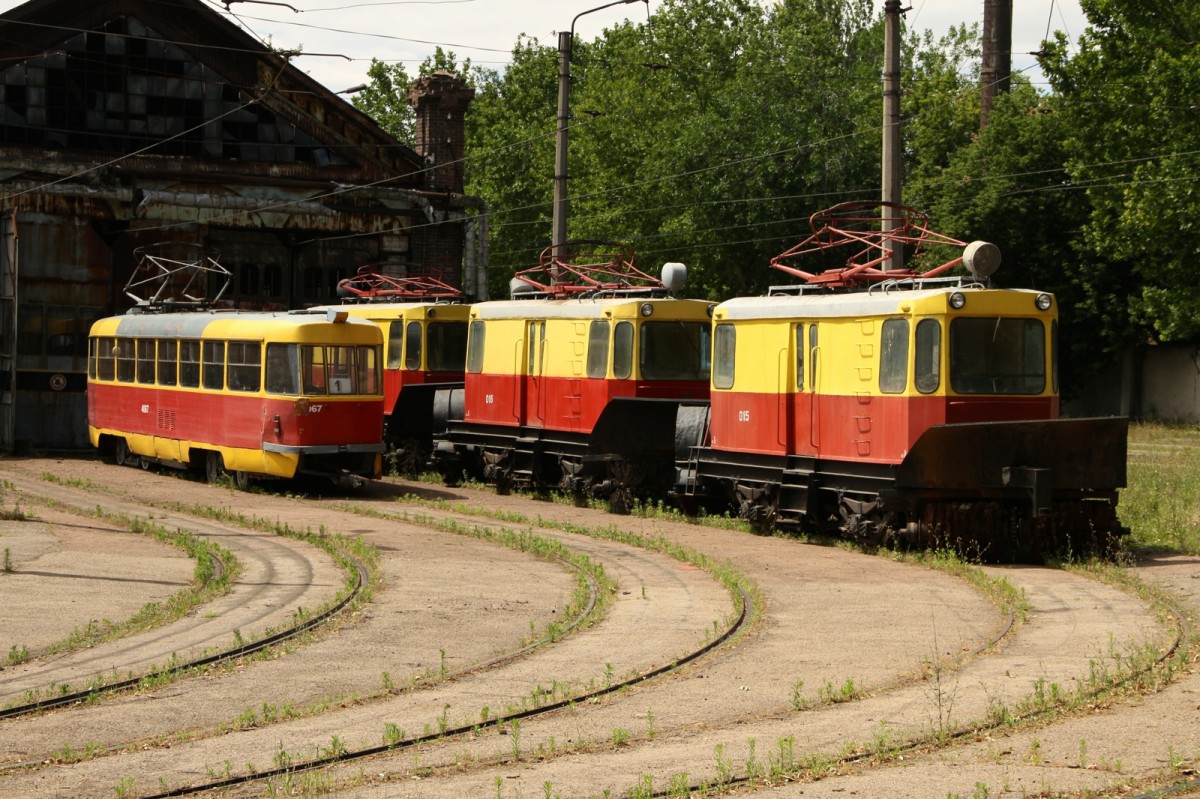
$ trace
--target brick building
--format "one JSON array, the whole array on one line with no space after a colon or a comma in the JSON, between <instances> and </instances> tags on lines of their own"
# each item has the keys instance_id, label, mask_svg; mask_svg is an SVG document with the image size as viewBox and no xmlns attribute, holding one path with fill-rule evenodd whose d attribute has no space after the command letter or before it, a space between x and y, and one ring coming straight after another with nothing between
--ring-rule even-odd
<instances>
[{"instance_id":1,"label":"brick building","mask_svg":"<svg viewBox=\"0 0 1200 799\"><path fill-rule=\"evenodd\" d=\"M486 284L482 203L462 193L463 116L473 92L450 74L421 78L408 93L418 115L416 148L400 144L366 116L198 0L90 0L32 0L0 17L0 449L85 447L85 340L91 321L131 307L123 288L144 250L161 245L183 245L214 258L233 275L222 302L236 308L292 308L335 301L336 282L366 264L380 264L389 274L434 273L474 294Z\"/></svg>"}]
</instances>

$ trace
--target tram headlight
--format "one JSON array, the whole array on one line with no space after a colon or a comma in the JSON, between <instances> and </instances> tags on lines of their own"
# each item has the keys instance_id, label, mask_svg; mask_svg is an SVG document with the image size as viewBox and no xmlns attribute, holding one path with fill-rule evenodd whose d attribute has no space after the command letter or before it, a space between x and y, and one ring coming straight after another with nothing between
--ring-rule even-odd
<instances>
[{"instance_id":1,"label":"tram headlight","mask_svg":"<svg viewBox=\"0 0 1200 799\"><path fill-rule=\"evenodd\" d=\"M966 303L966 297L964 293L956 291L950 294L948 302L951 308L958 310L962 309Z\"/></svg>"},{"instance_id":2,"label":"tram headlight","mask_svg":"<svg viewBox=\"0 0 1200 799\"><path fill-rule=\"evenodd\" d=\"M650 303L643 303L640 307L640 312L641 316L646 317L650 317L654 311L654 306Z\"/></svg>"},{"instance_id":3,"label":"tram headlight","mask_svg":"<svg viewBox=\"0 0 1200 799\"><path fill-rule=\"evenodd\" d=\"M1042 311L1046 311L1050 309L1053 303L1052 295L1045 293L1039 293L1035 299L1035 304L1038 309Z\"/></svg>"}]
</instances>

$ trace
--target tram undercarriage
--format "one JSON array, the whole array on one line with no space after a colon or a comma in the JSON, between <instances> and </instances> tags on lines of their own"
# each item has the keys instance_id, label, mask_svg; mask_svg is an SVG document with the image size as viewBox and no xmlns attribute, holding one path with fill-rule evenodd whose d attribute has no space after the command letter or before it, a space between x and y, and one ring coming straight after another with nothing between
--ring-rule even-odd
<instances>
[{"instance_id":1,"label":"tram undercarriage","mask_svg":"<svg viewBox=\"0 0 1200 799\"><path fill-rule=\"evenodd\" d=\"M1042 562L1048 557L1110 551L1127 531L1116 517L1117 488L1125 483L1125 419L1081 419L935 426L919 439L902 462L896 465L737 453L695 445L678 464L673 496L685 510L724 505L763 532L779 527L832 534L870 545L953 549L971 558L996 562Z\"/></svg>"}]
</instances>

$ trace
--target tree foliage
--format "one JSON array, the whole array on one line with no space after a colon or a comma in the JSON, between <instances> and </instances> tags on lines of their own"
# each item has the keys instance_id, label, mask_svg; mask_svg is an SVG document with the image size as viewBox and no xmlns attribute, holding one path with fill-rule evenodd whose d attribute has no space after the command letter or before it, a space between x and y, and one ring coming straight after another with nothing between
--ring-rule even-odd
<instances>
[{"instance_id":1,"label":"tree foliage","mask_svg":"<svg viewBox=\"0 0 1200 799\"><path fill-rule=\"evenodd\" d=\"M1066 165L1074 184L1085 188L1091 211L1079 241L1080 255L1104 268L1098 274L1107 284L1096 286L1096 301L1114 304L1125 318L1122 330L1128 338L1140 331L1161 341L1200 341L1200 293L1194 271L1200 251L1200 111L1195 100L1200 94L1200 10L1196 4L1163 0L1083 0L1081 5L1092 25L1079 42L1079 52L1071 57L1060 35L1044 66L1072 124L1064 140Z\"/></svg>"},{"instance_id":2,"label":"tree foliage","mask_svg":"<svg viewBox=\"0 0 1200 799\"><path fill-rule=\"evenodd\" d=\"M931 211L934 228L959 238L994 240L1005 254L998 284L1053 290L1058 296L1070 369L1080 373L1130 341L1200 341L1200 290L1189 269L1200 254L1200 130L1195 99L1200 93L1200 6L1166 0L1081 0L1091 25L1074 53L1061 33L1044 45L1043 63L1053 90L1040 91L1018 74L1009 95L999 98L985 128L979 129L979 27L958 27L936 41L928 32L912 31L905 38L903 76L905 201ZM647 270L667 261L684 261L690 270L690 295L716 299L760 291L780 276L767 268L768 260L807 235L809 214L842 201L879 197L883 23L873 0L663 0L647 22L619 24L573 46L569 151L569 237L629 241ZM558 69L558 50L522 36L499 72L475 69L442 52L420 69L451 68L475 86L476 98L467 117L467 192L484 198L489 210L492 289L500 297L513 271L533 264L551 236ZM403 97L409 81L402 66L374 63L369 87L354 102L403 139L411 138L411 113Z\"/></svg>"}]
</instances>

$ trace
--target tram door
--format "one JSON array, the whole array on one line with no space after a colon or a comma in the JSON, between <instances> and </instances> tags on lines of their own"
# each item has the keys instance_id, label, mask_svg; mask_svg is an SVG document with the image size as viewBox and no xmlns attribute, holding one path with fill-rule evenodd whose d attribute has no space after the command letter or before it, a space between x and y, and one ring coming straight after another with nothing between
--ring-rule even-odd
<instances>
[{"instance_id":1,"label":"tram door","mask_svg":"<svg viewBox=\"0 0 1200 799\"><path fill-rule=\"evenodd\" d=\"M528 321L526 332L527 351L525 385L521 402L521 424L532 427L544 427L544 410L546 399L544 382L546 351L546 321Z\"/></svg>"}]
</instances>

